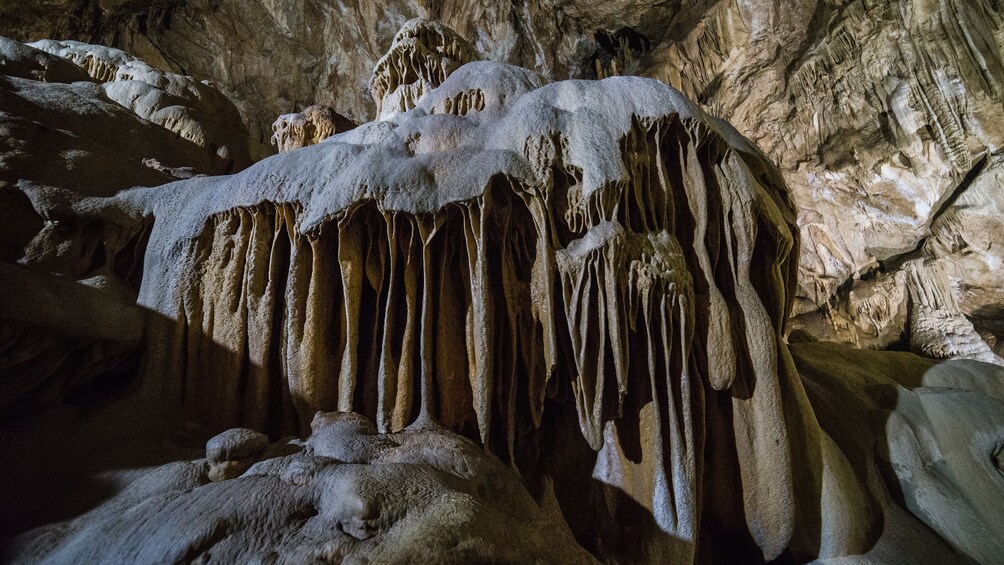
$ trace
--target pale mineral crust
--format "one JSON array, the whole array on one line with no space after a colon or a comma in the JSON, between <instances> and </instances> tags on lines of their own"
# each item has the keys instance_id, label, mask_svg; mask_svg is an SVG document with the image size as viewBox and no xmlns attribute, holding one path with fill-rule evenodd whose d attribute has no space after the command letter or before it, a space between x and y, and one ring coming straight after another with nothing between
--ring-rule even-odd
<instances>
[{"instance_id":1,"label":"pale mineral crust","mask_svg":"<svg viewBox=\"0 0 1004 565\"><path fill-rule=\"evenodd\" d=\"M239 114L227 98L210 82L160 70L121 50L71 41L42 40L29 45L78 65L95 81L102 84L106 96L112 101L132 111L139 117L175 133L182 139L202 148L209 165L204 172L211 174L225 174L242 169L250 164L247 133Z\"/></svg>"}]
</instances>

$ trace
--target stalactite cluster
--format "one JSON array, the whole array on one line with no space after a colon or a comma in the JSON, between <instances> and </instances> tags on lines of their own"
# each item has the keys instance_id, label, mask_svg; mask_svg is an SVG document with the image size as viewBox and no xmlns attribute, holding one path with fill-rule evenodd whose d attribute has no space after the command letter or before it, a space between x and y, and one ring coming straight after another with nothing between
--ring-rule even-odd
<instances>
[{"instance_id":1,"label":"stalactite cluster","mask_svg":"<svg viewBox=\"0 0 1004 565\"><path fill-rule=\"evenodd\" d=\"M390 49L375 65L370 81L370 87L378 118L383 119L414 108L417 101L446 80L447 76L463 64L481 59L476 51L461 37L452 30L438 23L414 18L406 23L395 36Z\"/></svg>"},{"instance_id":2,"label":"stalactite cluster","mask_svg":"<svg viewBox=\"0 0 1004 565\"><path fill-rule=\"evenodd\" d=\"M722 430L735 445L751 536L769 556L781 552L792 535L793 464L786 425L800 401L784 398L796 384L780 336L792 294L796 240L792 207L776 171L739 137L657 83L630 78L536 89L527 71L481 62L477 73L458 73L406 117L368 124L319 146L285 154L221 183L200 188L213 201L204 221L184 224L190 236L157 211L153 250L169 250L168 273L146 275L168 281L173 298L156 305L165 316L148 357L148 372L188 408L221 426L241 425L277 434L303 431L317 409L353 410L373 419L381 433L436 423L479 440L514 465L522 441L541 426L548 402L572 402L583 438L599 454L596 476L623 489L652 512L660 528L682 541L682 555L694 555L702 505L704 442L712 421L704 396L724 394L731 406ZM353 152L366 141L382 160L400 154L400 171L420 162L416 175L358 179L337 154L356 162L368 157ZM523 91L482 93L479 105L449 103L492 82L512 88L524 76ZM434 160L474 172L475 177L450 177ZM621 113L607 110L607 96L633 99ZM641 437L641 461L624 437ZM587 121L594 134L569 135ZM333 177L317 182L317 173L330 170ZM521 133L492 138L492 130Z\"/></svg>"}]
</instances>

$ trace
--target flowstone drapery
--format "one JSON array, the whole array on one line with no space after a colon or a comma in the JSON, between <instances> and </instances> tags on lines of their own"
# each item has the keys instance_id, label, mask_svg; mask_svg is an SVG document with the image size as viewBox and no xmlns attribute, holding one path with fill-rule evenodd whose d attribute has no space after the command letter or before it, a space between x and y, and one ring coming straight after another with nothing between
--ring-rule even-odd
<instances>
[{"instance_id":1,"label":"flowstone drapery","mask_svg":"<svg viewBox=\"0 0 1004 565\"><path fill-rule=\"evenodd\" d=\"M711 510L744 514L751 539L772 559L791 544L798 512L795 489L818 493L822 449L780 337L794 282L796 235L791 204L776 170L729 126L706 115L670 88L654 81L626 77L550 84L524 69L493 63L468 63L409 111L365 125L310 147L276 156L228 178L200 179L123 197L155 218L139 302L163 315L153 325L146 365L148 383L160 383L168 397L221 426L242 425L275 434L303 431L316 409L356 411L371 417L383 433L434 421L478 439L515 465L549 406L573 401L581 436L597 452L593 479L621 490L649 510L660 530L674 540L642 550L684 563L693 558L702 510L731 481L742 482L740 508ZM724 449L737 468L705 472L705 449ZM726 447L706 445L724 439Z\"/></svg>"}]
</instances>

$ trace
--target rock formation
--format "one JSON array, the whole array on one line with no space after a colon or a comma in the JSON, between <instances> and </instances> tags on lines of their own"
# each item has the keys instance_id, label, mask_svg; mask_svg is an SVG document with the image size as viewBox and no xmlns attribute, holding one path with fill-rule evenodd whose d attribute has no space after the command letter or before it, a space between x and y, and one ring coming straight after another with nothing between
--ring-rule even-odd
<instances>
[{"instance_id":1,"label":"rock formation","mask_svg":"<svg viewBox=\"0 0 1004 565\"><path fill-rule=\"evenodd\" d=\"M319 143L334 134L352 129L358 125L333 111L330 107L319 105L313 105L306 108L300 113L282 115L273 124L272 144L277 147L279 153Z\"/></svg>"},{"instance_id":2,"label":"rock formation","mask_svg":"<svg viewBox=\"0 0 1004 565\"><path fill-rule=\"evenodd\" d=\"M28 303L4 302L4 317L26 325L32 312L44 313L41 338L15 326L5 344L18 378L0 407L21 405L30 392L76 383L44 363L67 344L44 341L67 320L81 325L87 348L124 335L126 354L143 347L133 401L180 409L210 435L205 459L158 466L78 518L21 534L8 554L15 560L159 560L590 561L688 563L834 560L993 560L1003 547L991 531L1000 517L1004 374L995 365L805 343L791 350L785 340L825 335L876 347L904 340L923 355L1001 361L992 351L996 248L981 230L996 228L995 158L980 155L978 132L945 157L975 164L956 195L910 199L927 219L862 251L880 263L866 276L837 268L834 280L812 279L815 259L843 248L830 237L848 228L833 207L819 223L807 222L801 185L784 181L793 164L768 134L758 136L782 169L736 130L661 81L627 76L554 82L530 69L478 59L476 50L441 24L413 19L398 35L369 80L379 118L313 144L316 111L281 122L277 146L290 149L228 176L197 176L168 150L162 157L113 135L140 126L144 139L167 135L203 159L214 135L180 136L160 95L143 104L106 94L108 85L133 80L123 68L149 69L124 54L67 43L39 43L48 54L12 42L1 51L18 77L1 77L11 122L50 119L78 125L82 116L108 115L107 145L91 157L99 170L110 154L128 166L112 180L75 185L73 154L54 158L64 169L29 166L33 155L50 155L26 126L14 131L6 199L41 218L10 230L14 251L3 267ZM610 34L586 57L595 77L659 68L688 91L726 62L769 74L778 60L799 62L783 72L796 77L818 53L770 32L804 21L803 5L785 13L715 2L681 8L672 19L673 39L659 43L626 29ZM775 134L805 109L784 96L812 94L801 80L774 91L748 89L754 78L726 73L695 97L714 106L719 92L743 92L737 120ZM912 12L897 20L880 6L851 3L838 13L821 7L812 18L889 16L882 26L923 24L917 33L974 34ZM189 101L193 117L204 99L193 80L150 72L148 86ZM944 138L922 139L916 179L941 166ZM41 82L61 72L59 60L76 62L101 84ZM845 37L814 64L839 66L855 43ZM583 21L614 17L604 5L569 7ZM129 331L114 331L119 318L101 313L116 295ZM834 137L826 151L854 150L855 143ZM633 14L632 27L650 31L654 23ZM838 161L856 179L862 161ZM807 233L815 255L799 255ZM817 42L840 30L822 25ZM266 439L310 435L304 442Z\"/></svg>"},{"instance_id":3,"label":"rock formation","mask_svg":"<svg viewBox=\"0 0 1004 565\"><path fill-rule=\"evenodd\" d=\"M479 58L471 46L452 30L440 24L420 19L414 19L407 22L395 36L389 51L375 65L370 81L370 91L375 104L377 119L387 119L399 113L411 110L429 92L442 84L451 73L464 64Z\"/></svg>"},{"instance_id":4,"label":"rock formation","mask_svg":"<svg viewBox=\"0 0 1004 565\"><path fill-rule=\"evenodd\" d=\"M132 186L153 186L196 174L219 174L248 166L247 134L232 105L215 90L192 79L149 69L128 55L105 48L72 44L73 60L0 37L0 56L3 60L0 79L0 199L6 216L0 231L0 276L4 290L0 297L2 319L0 369L12 376L1 384L0 413L63 397L73 386L96 376L133 369L144 326L144 314L134 305L142 270L146 226L118 212L105 209L100 200ZM43 42L39 44L55 52L59 42ZM86 68L106 81L92 83ZM116 72L102 59L115 56Z\"/></svg>"},{"instance_id":5,"label":"rock formation","mask_svg":"<svg viewBox=\"0 0 1004 565\"><path fill-rule=\"evenodd\" d=\"M365 561L385 563L422 561L443 563L506 562L595 563L575 542L546 492L542 504L532 498L514 473L469 440L444 431L428 430L379 435L368 420L356 414L317 414L309 439L258 446L257 459L241 476L213 479L212 461L222 443L247 435L236 429L207 446L207 459L175 463L147 472L104 505L70 523L38 531L32 539L16 542L5 558L20 562L167 562L235 563L267 559L283 563Z\"/></svg>"},{"instance_id":6,"label":"rock formation","mask_svg":"<svg viewBox=\"0 0 1004 565\"><path fill-rule=\"evenodd\" d=\"M246 129L232 104L210 83L156 69L121 50L69 41L42 40L31 46L73 62L86 71L91 78L103 85L103 90L109 99L134 112L137 116L169 130L206 151L210 166L205 172L212 174L222 174L239 170L250 164Z\"/></svg>"},{"instance_id":7,"label":"rock formation","mask_svg":"<svg viewBox=\"0 0 1004 565\"><path fill-rule=\"evenodd\" d=\"M998 563L1004 544L997 531L1004 514L1001 503L1004 492L1001 426L1004 422L1004 370L993 365L964 360L936 362L906 353L862 351L835 344L804 344L792 346L793 357L818 420L825 431L854 463L854 472L859 480L870 485L869 497L883 512L882 532L860 560L875 563L922 562L943 563L969 559L979 563Z\"/></svg>"},{"instance_id":8,"label":"rock formation","mask_svg":"<svg viewBox=\"0 0 1004 565\"><path fill-rule=\"evenodd\" d=\"M963 222L943 221L960 209L955 203L996 173L1004 113L999 83L1004 72L1001 8L996 2L968 0L799 0L782 4L766 1L601 2L580 0L546 3L503 1L485 7L477 3L428 0L359 3L358 7L230 0L141 3L85 0L47 0L32 6L0 11L0 31L18 34L18 39L69 36L123 46L167 70L219 78L260 140L255 152L264 153L274 117L311 102L323 103L358 122L377 115L367 87L373 69L403 22L416 16L443 23L469 39L478 57L520 65L553 80L635 74L666 81L756 142L780 168L798 209L801 246L799 285L792 326L818 339L834 339L864 347L883 348L909 342L909 325L898 303L906 288L898 267L912 258L947 259L959 267L943 270L961 311L987 341L997 343L1004 282L993 265L999 255L985 244L1004 235L992 220L972 234ZM974 214L994 218L994 207L986 198L974 197L991 206Z\"/></svg>"},{"instance_id":9,"label":"rock formation","mask_svg":"<svg viewBox=\"0 0 1004 565\"><path fill-rule=\"evenodd\" d=\"M939 359L953 358L970 359L1004 365L1004 360L997 356L976 331L973 324L961 313L951 288L946 283L947 277L938 270L943 268L940 263L929 265L910 264L909 274L910 304L910 332L912 349L928 357Z\"/></svg>"},{"instance_id":10,"label":"rock formation","mask_svg":"<svg viewBox=\"0 0 1004 565\"><path fill-rule=\"evenodd\" d=\"M367 414L382 433L433 420L478 438L511 463L532 447L526 437L540 427L549 401L570 402L587 445L599 453L593 477L625 492L652 513L663 537L650 543L651 558L695 555L703 483L700 459L709 418L703 397L724 394L735 422L717 431L735 441L747 515L755 541L771 559L789 544L796 519L788 425L801 425L801 414L786 414L784 396L797 378L783 363L781 331L793 283L794 218L781 180L758 152L735 133L659 82L628 78L550 84L530 71L492 63L470 63L417 101L414 110L362 126L316 145L276 156L233 176L189 181L121 195L129 209L146 210L152 226L139 302L167 322L149 327L146 379L205 420L221 425L242 425L276 434L302 432L315 410L330 408ZM455 103L467 97L484 101L476 106ZM630 449L653 455L639 462Z\"/></svg>"}]
</instances>

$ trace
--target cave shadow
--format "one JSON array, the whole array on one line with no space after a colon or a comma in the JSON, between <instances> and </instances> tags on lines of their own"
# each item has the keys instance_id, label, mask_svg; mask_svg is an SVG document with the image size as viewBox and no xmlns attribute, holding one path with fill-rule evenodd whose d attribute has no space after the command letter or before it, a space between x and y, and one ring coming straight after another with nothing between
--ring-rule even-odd
<instances>
[{"instance_id":1,"label":"cave shadow","mask_svg":"<svg viewBox=\"0 0 1004 565\"><path fill-rule=\"evenodd\" d=\"M893 491L898 488L898 483L885 480L889 477L896 478L888 464L889 458L887 443L884 436L887 421L898 399L898 392L894 386L870 387L865 393L877 399L883 410L873 410L863 404L852 394L848 394L850 384L841 381L841 376L835 373L835 365L818 364L804 353L817 344L790 344L789 349L798 376L821 432L829 436L849 462L856 482L862 486L867 506L873 511L869 517L872 521L867 532L868 541L861 553L872 550L878 543L886 525L881 496L875 497L875 487L886 488L897 503L902 503L902 493ZM824 545L825 538L828 534L821 523L818 534L820 546ZM859 438L873 438L872 442L861 442ZM848 389L843 391L834 388Z\"/></svg>"},{"instance_id":2,"label":"cave shadow","mask_svg":"<svg viewBox=\"0 0 1004 565\"><path fill-rule=\"evenodd\" d=\"M790 344L790 350L801 382L822 432L828 435L847 459L872 511L866 546L858 549L863 557L877 561L903 555L925 555L928 562L948 562L973 563L972 559L948 542L909 507L910 499L916 494L905 492L895 468L896 456L890 451L893 444L891 420L896 412L911 411L910 400L904 396L915 389L925 387L924 379L931 369L944 363L903 352L857 350L841 344L817 342ZM823 544L829 532L820 531L820 540Z\"/></svg>"},{"instance_id":3,"label":"cave shadow","mask_svg":"<svg viewBox=\"0 0 1004 565\"><path fill-rule=\"evenodd\" d=\"M656 562L652 557L669 555L682 542L661 530L652 512L619 488L596 479L592 476L598 455L588 444L579 428L578 417L573 403L568 398L561 400L547 399L540 426L517 445L517 467L521 469L524 481L533 496L540 501L544 492L544 484L549 483L564 519L579 545L601 561L609 563L633 563Z\"/></svg>"},{"instance_id":4,"label":"cave shadow","mask_svg":"<svg viewBox=\"0 0 1004 565\"><path fill-rule=\"evenodd\" d=\"M142 372L144 338L128 355L128 359L113 370L85 380L76 380L71 367L64 367L39 386L46 394L27 396L21 405L0 415L0 499L0 557L16 535L81 516L119 494L148 469L177 461L187 461L205 457L205 442L222 429L211 428L194 419L180 403L168 401L159 388L143 382ZM207 339L203 347L213 347L214 359L235 363L239 362L237 354ZM147 333L152 323L176 324L175 320L146 309ZM109 342L94 342L93 346L99 349ZM213 367L205 367L203 374L212 375ZM52 390L62 391L55 397Z\"/></svg>"},{"instance_id":5,"label":"cave shadow","mask_svg":"<svg viewBox=\"0 0 1004 565\"><path fill-rule=\"evenodd\" d=\"M579 428L578 417L572 402L558 391L554 398L547 400L541 427L526 437L517 453L517 464L532 495L540 501L544 489L542 484L549 482L563 517L580 545L600 561L607 563L655 563L672 562L672 555L693 551L697 563L764 563L763 556L747 530L740 502L738 516L727 516L722 521L715 512L701 513L696 547L662 530L651 510L620 487L599 480L592 475L599 455L587 443ZM705 473L716 474L728 492L703 493L704 501L710 496L725 498L724 506L735 508L734 502L742 499L737 483L704 464ZM641 461L633 433L626 431L619 436L627 457ZM625 431L638 419L633 409L641 407L630 401L624 410ZM728 446L711 446L710 441L705 444L705 458L730 450ZM774 563L795 563L789 555L782 555ZM736 458L733 444L731 459L720 464L727 466Z\"/></svg>"}]
</instances>

